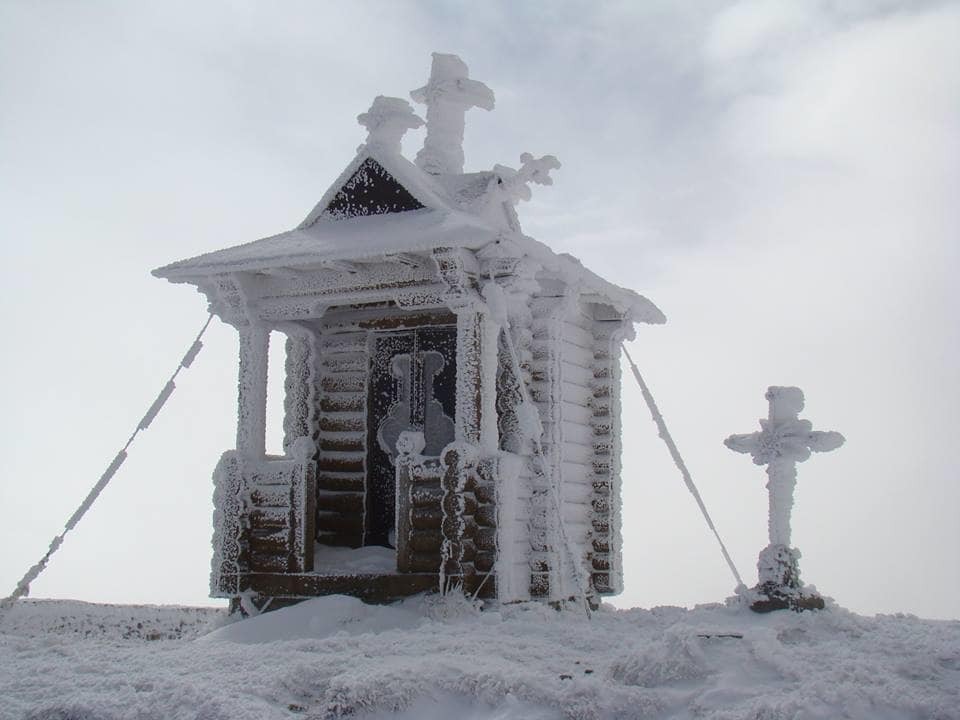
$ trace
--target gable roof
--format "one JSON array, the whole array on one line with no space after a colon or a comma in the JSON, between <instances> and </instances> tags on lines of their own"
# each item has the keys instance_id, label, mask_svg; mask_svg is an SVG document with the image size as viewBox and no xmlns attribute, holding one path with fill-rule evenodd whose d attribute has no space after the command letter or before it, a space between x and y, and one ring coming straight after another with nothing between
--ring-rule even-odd
<instances>
[{"instance_id":1,"label":"gable roof","mask_svg":"<svg viewBox=\"0 0 960 720\"><path fill-rule=\"evenodd\" d=\"M294 267L332 260L358 260L392 253L425 251L437 247L480 248L496 239L497 233L477 219L464 213L423 208L399 213L360 216L339 220L318 217L312 224L248 243L212 252L171 264L152 271L155 276L178 282L186 282L216 274L274 268L278 266Z\"/></svg>"},{"instance_id":2,"label":"gable roof","mask_svg":"<svg viewBox=\"0 0 960 720\"><path fill-rule=\"evenodd\" d=\"M434 187L431 178L404 157L396 153L384 151L377 146L362 145L356 156L327 190L313 209L299 225L298 230L310 227L323 217L334 219L344 219L358 215L328 212L335 205L340 197L356 194L358 189L354 183L359 179L361 185L364 180L390 186L399 186L405 195L421 207L439 210L449 209L449 204L443 200L438 188ZM387 210L384 212L398 212L398 210ZM413 206L404 209L420 209ZM378 213L357 213L362 214L382 214Z\"/></svg>"},{"instance_id":3,"label":"gable roof","mask_svg":"<svg viewBox=\"0 0 960 720\"><path fill-rule=\"evenodd\" d=\"M629 311L634 321L658 324L666 321L661 311L645 297L602 279L569 255L555 253L546 245L521 233L513 206L496 193L499 177L494 171L447 176L430 176L398 153L386 151L375 145L364 145L303 221L295 229L255 241L185 259L154 270L153 275L173 281L196 283L205 278L227 273L313 265L327 261L361 260L390 254L423 252L439 247L477 249L505 240L568 282L606 298L621 311Z\"/></svg>"}]
</instances>

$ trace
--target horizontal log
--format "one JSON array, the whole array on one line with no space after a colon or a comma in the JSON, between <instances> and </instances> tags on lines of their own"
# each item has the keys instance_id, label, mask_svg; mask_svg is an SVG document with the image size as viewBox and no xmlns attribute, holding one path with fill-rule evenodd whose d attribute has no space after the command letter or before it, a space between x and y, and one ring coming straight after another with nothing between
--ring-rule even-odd
<instances>
[{"instance_id":1,"label":"horizontal log","mask_svg":"<svg viewBox=\"0 0 960 720\"><path fill-rule=\"evenodd\" d=\"M318 490L329 491L342 491L363 492L365 484L365 476L361 473L320 473L317 478L317 486Z\"/></svg>"},{"instance_id":2,"label":"horizontal log","mask_svg":"<svg viewBox=\"0 0 960 720\"><path fill-rule=\"evenodd\" d=\"M420 507L422 508L412 508L410 514L411 525L417 530L435 530L440 528L443 520L443 512L438 508Z\"/></svg>"},{"instance_id":3,"label":"horizontal log","mask_svg":"<svg viewBox=\"0 0 960 720\"><path fill-rule=\"evenodd\" d=\"M365 430L365 418L361 416L347 416L325 415L320 417L319 422L319 430L326 432L356 432Z\"/></svg>"},{"instance_id":4,"label":"horizontal log","mask_svg":"<svg viewBox=\"0 0 960 720\"><path fill-rule=\"evenodd\" d=\"M432 487L424 485L420 486L415 486L410 489L410 502L413 507L426 507L439 508L443 496L443 492L438 485Z\"/></svg>"},{"instance_id":5,"label":"horizontal log","mask_svg":"<svg viewBox=\"0 0 960 720\"><path fill-rule=\"evenodd\" d=\"M594 477L591 482L595 492L599 494L606 495L610 493L611 483L609 477L603 476Z\"/></svg>"},{"instance_id":6,"label":"horizontal log","mask_svg":"<svg viewBox=\"0 0 960 720\"><path fill-rule=\"evenodd\" d=\"M577 324L564 321L562 330L565 343L573 344L586 349L592 349L596 341L594 337L593 332Z\"/></svg>"},{"instance_id":7,"label":"horizontal log","mask_svg":"<svg viewBox=\"0 0 960 720\"><path fill-rule=\"evenodd\" d=\"M595 498L591 501L591 505L594 511L599 514L608 514L610 511L610 504L607 498L602 497L600 498Z\"/></svg>"},{"instance_id":8,"label":"horizontal log","mask_svg":"<svg viewBox=\"0 0 960 720\"><path fill-rule=\"evenodd\" d=\"M477 552L474 558L474 565L477 570L486 573L490 572L493 570L495 563L495 553L483 551Z\"/></svg>"},{"instance_id":9,"label":"horizontal log","mask_svg":"<svg viewBox=\"0 0 960 720\"><path fill-rule=\"evenodd\" d=\"M348 473L353 472L360 473L364 473L364 459L362 455L349 454L337 455L330 455L324 454L319 457L317 463L318 472L331 472Z\"/></svg>"},{"instance_id":10,"label":"horizontal log","mask_svg":"<svg viewBox=\"0 0 960 720\"><path fill-rule=\"evenodd\" d=\"M365 497L363 493L353 492L332 492L324 491L318 493L317 500L317 510L320 512L334 512L347 514L358 513L362 513L364 506Z\"/></svg>"},{"instance_id":11,"label":"horizontal log","mask_svg":"<svg viewBox=\"0 0 960 720\"><path fill-rule=\"evenodd\" d=\"M496 551L496 530L493 528L478 528L472 535L473 541L477 548L484 551Z\"/></svg>"},{"instance_id":12,"label":"horizontal log","mask_svg":"<svg viewBox=\"0 0 960 720\"><path fill-rule=\"evenodd\" d=\"M609 541L606 538L598 536L594 536L591 542L594 552L598 554L602 554L609 553L610 549Z\"/></svg>"},{"instance_id":13,"label":"horizontal log","mask_svg":"<svg viewBox=\"0 0 960 720\"><path fill-rule=\"evenodd\" d=\"M356 432L347 432L343 433L322 435L318 440L318 446L321 451L336 452L363 452L365 449L365 434Z\"/></svg>"},{"instance_id":14,"label":"horizontal log","mask_svg":"<svg viewBox=\"0 0 960 720\"><path fill-rule=\"evenodd\" d=\"M564 442L562 446L562 459L567 462L577 463L586 466L593 462L596 458L596 454L592 445L588 445L569 442Z\"/></svg>"},{"instance_id":15,"label":"horizontal log","mask_svg":"<svg viewBox=\"0 0 960 720\"><path fill-rule=\"evenodd\" d=\"M290 561L288 555L279 555L267 553L262 553L250 552L250 567L252 572L285 572L289 570Z\"/></svg>"},{"instance_id":16,"label":"horizontal log","mask_svg":"<svg viewBox=\"0 0 960 720\"><path fill-rule=\"evenodd\" d=\"M326 392L334 393L361 392L365 392L366 388L366 373L356 373L352 374L326 375L321 378L321 388Z\"/></svg>"},{"instance_id":17,"label":"horizontal log","mask_svg":"<svg viewBox=\"0 0 960 720\"><path fill-rule=\"evenodd\" d=\"M588 345L584 347L569 341L565 337L561 347L561 356L564 361L573 365L586 368L591 368L595 362L593 347L592 336Z\"/></svg>"},{"instance_id":18,"label":"horizontal log","mask_svg":"<svg viewBox=\"0 0 960 720\"><path fill-rule=\"evenodd\" d=\"M322 361L324 369L324 373L338 374L345 373L357 373L366 371L369 362L365 354L361 357L344 357L337 355L326 357Z\"/></svg>"},{"instance_id":19,"label":"horizontal log","mask_svg":"<svg viewBox=\"0 0 960 720\"><path fill-rule=\"evenodd\" d=\"M442 537L440 533L435 531L425 531L415 530L410 533L407 543L414 552L431 553L439 552L442 542Z\"/></svg>"},{"instance_id":20,"label":"horizontal log","mask_svg":"<svg viewBox=\"0 0 960 720\"><path fill-rule=\"evenodd\" d=\"M382 316L359 322L359 327L373 329L398 329L425 326L443 326L456 325L456 316L446 311L439 311L427 313L419 313L415 315L407 314L394 317L386 317Z\"/></svg>"},{"instance_id":21,"label":"horizontal log","mask_svg":"<svg viewBox=\"0 0 960 720\"><path fill-rule=\"evenodd\" d=\"M613 593L613 589L610 583L610 578L609 573L604 573L596 572L591 575L591 580L594 588L598 593L605 594Z\"/></svg>"},{"instance_id":22,"label":"horizontal log","mask_svg":"<svg viewBox=\"0 0 960 720\"><path fill-rule=\"evenodd\" d=\"M252 488L249 495L251 504L255 507L272 507L289 509L291 504L291 487L288 485L267 485Z\"/></svg>"},{"instance_id":23,"label":"horizontal log","mask_svg":"<svg viewBox=\"0 0 960 720\"><path fill-rule=\"evenodd\" d=\"M558 441L562 438L564 442L571 442L589 446L592 445L595 439L595 434L592 427L589 425L566 422L558 423L544 422L545 433L549 439Z\"/></svg>"},{"instance_id":24,"label":"horizontal log","mask_svg":"<svg viewBox=\"0 0 960 720\"><path fill-rule=\"evenodd\" d=\"M561 491L561 497L564 504L586 505L595 499L595 493L591 483L572 482L571 475L564 471L564 482Z\"/></svg>"},{"instance_id":25,"label":"horizontal log","mask_svg":"<svg viewBox=\"0 0 960 720\"><path fill-rule=\"evenodd\" d=\"M599 381L595 380L591 385L594 398L608 398L611 394L611 386L609 381Z\"/></svg>"},{"instance_id":26,"label":"horizontal log","mask_svg":"<svg viewBox=\"0 0 960 720\"><path fill-rule=\"evenodd\" d=\"M593 472L598 476L606 476L610 475L612 466L611 458L607 457L608 458L598 458L594 460L592 464Z\"/></svg>"},{"instance_id":27,"label":"horizontal log","mask_svg":"<svg viewBox=\"0 0 960 720\"><path fill-rule=\"evenodd\" d=\"M550 577L549 573L532 573L530 580L530 594L532 598L543 597L549 597L550 593Z\"/></svg>"},{"instance_id":28,"label":"horizontal log","mask_svg":"<svg viewBox=\"0 0 960 720\"><path fill-rule=\"evenodd\" d=\"M408 554L409 572L431 572L438 573L440 568L441 560L441 556L440 552L427 553L417 552L412 552Z\"/></svg>"},{"instance_id":29,"label":"horizontal log","mask_svg":"<svg viewBox=\"0 0 960 720\"><path fill-rule=\"evenodd\" d=\"M290 526L290 511L287 509L279 508L264 507L249 509L248 516L252 530L264 530L285 528Z\"/></svg>"},{"instance_id":30,"label":"horizontal log","mask_svg":"<svg viewBox=\"0 0 960 720\"><path fill-rule=\"evenodd\" d=\"M365 405L365 400L362 394L358 393L340 393L324 396L320 402L320 407L321 411L327 413L364 411Z\"/></svg>"},{"instance_id":31,"label":"horizontal log","mask_svg":"<svg viewBox=\"0 0 960 720\"><path fill-rule=\"evenodd\" d=\"M364 331L357 332L345 332L326 334L322 337L320 344L321 354L325 355L343 352L349 352L366 351L368 337L368 333Z\"/></svg>"},{"instance_id":32,"label":"horizontal log","mask_svg":"<svg viewBox=\"0 0 960 720\"><path fill-rule=\"evenodd\" d=\"M495 505L483 505L478 507L474 515L474 519L479 527L495 527L497 522L497 510Z\"/></svg>"},{"instance_id":33,"label":"horizontal log","mask_svg":"<svg viewBox=\"0 0 960 720\"><path fill-rule=\"evenodd\" d=\"M271 554L280 555L287 557L292 550L292 542L291 533L288 529L278 531L254 531L249 534L249 545L252 552L260 554Z\"/></svg>"},{"instance_id":34,"label":"horizontal log","mask_svg":"<svg viewBox=\"0 0 960 720\"><path fill-rule=\"evenodd\" d=\"M478 502L482 504L493 504L496 500L496 490L493 483L478 483L474 488L474 494Z\"/></svg>"},{"instance_id":35,"label":"horizontal log","mask_svg":"<svg viewBox=\"0 0 960 720\"><path fill-rule=\"evenodd\" d=\"M425 573L346 576L338 575L267 573L252 573L244 579L249 588L265 596L285 598L303 598L334 594L348 594L370 603L384 603L427 591L436 589L438 584L437 572Z\"/></svg>"},{"instance_id":36,"label":"horizontal log","mask_svg":"<svg viewBox=\"0 0 960 720\"><path fill-rule=\"evenodd\" d=\"M322 512L317 513L317 526L318 532L332 532L345 533L362 532L363 526L363 518L361 514L347 515L338 513Z\"/></svg>"}]
</instances>

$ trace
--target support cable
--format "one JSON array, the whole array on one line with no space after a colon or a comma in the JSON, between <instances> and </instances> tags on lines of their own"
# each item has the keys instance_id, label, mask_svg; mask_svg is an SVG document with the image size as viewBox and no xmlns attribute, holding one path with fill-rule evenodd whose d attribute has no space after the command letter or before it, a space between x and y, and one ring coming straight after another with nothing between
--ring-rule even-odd
<instances>
[{"instance_id":1,"label":"support cable","mask_svg":"<svg viewBox=\"0 0 960 720\"><path fill-rule=\"evenodd\" d=\"M669 432L663 417L659 410L649 389L644 381L625 344L620 344L627 359L654 421L658 428L658 434L667 446L673 460L682 475L685 485L696 501L708 526L716 538L723 556L737 583L738 589L746 588L709 514L680 453Z\"/></svg>"},{"instance_id":2,"label":"support cable","mask_svg":"<svg viewBox=\"0 0 960 720\"><path fill-rule=\"evenodd\" d=\"M203 346L201 339L213 319L212 312L168 381L143 416L126 443L113 459L94 486L80 505L67 521L62 532L53 538L44 556L28 570L9 596L0 601L0 614L10 609L18 599L29 595L31 583L45 570L52 555L60 548L67 533L74 528L90 508L127 458L127 452L139 433L148 428L176 388L174 381L182 369L189 368Z\"/></svg>"}]
</instances>

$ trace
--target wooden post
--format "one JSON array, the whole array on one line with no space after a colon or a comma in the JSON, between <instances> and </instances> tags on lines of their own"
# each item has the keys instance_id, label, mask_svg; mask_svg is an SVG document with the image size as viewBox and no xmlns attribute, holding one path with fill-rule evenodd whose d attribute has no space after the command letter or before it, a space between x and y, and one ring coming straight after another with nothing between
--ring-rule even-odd
<instances>
[{"instance_id":1,"label":"wooden post","mask_svg":"<svg viewBox=\"0 0 960 720\"><path fill-rule=\"evenodd\" d=\"M455 441L479 445L481 435L482 387L483 318L481 314L468 308L457 309L457 380Z\"/></svg>"},{"instance_id":2,"label":"wooden post","mask_svg":"<svg viewBox=\"0 0 960 720\"><path fill-rule=\"evenodd\" d=\"M315 442L318 430L317 353L315 333L303 328L289 331L286 342L284 397L284 435L283 444L284 452L289 455L292 446L301 436Z\"/></svg>"},{"instance_id":3,"label":"wooden post","mask_svg":"<svg viewBox=\"0 0 960 720\"><path fill-rule=\"evenodd\" d=\"M269 329L257 324L250 324L239 328L239 346L240 352L238 386L238 406L237 449L243 456L261 458L265 455L266 404L267 374Z\"/></svg>"}]
</instances>

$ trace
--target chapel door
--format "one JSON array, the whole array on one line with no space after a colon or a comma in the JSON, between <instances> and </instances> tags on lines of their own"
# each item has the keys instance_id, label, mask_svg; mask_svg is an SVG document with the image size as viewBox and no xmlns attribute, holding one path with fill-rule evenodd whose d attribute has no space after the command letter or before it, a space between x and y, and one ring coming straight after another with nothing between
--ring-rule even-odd
<instances>
[{"instance_id":1,"label":"chapel door","mask_svg":"<svg viewBox=\"0 0 960 720\"><path fill-rule=\"evenodd\" d=\"M446 445L454 440L454 420L456 408L456 327L424 327L375 335L372 348L368 403L366 498L364 533L364 545L395 546L396 468L396 443L402 431L418 431L424 434L426 444L422 455L437 457Z\"/></svg>"}]
</instances>

